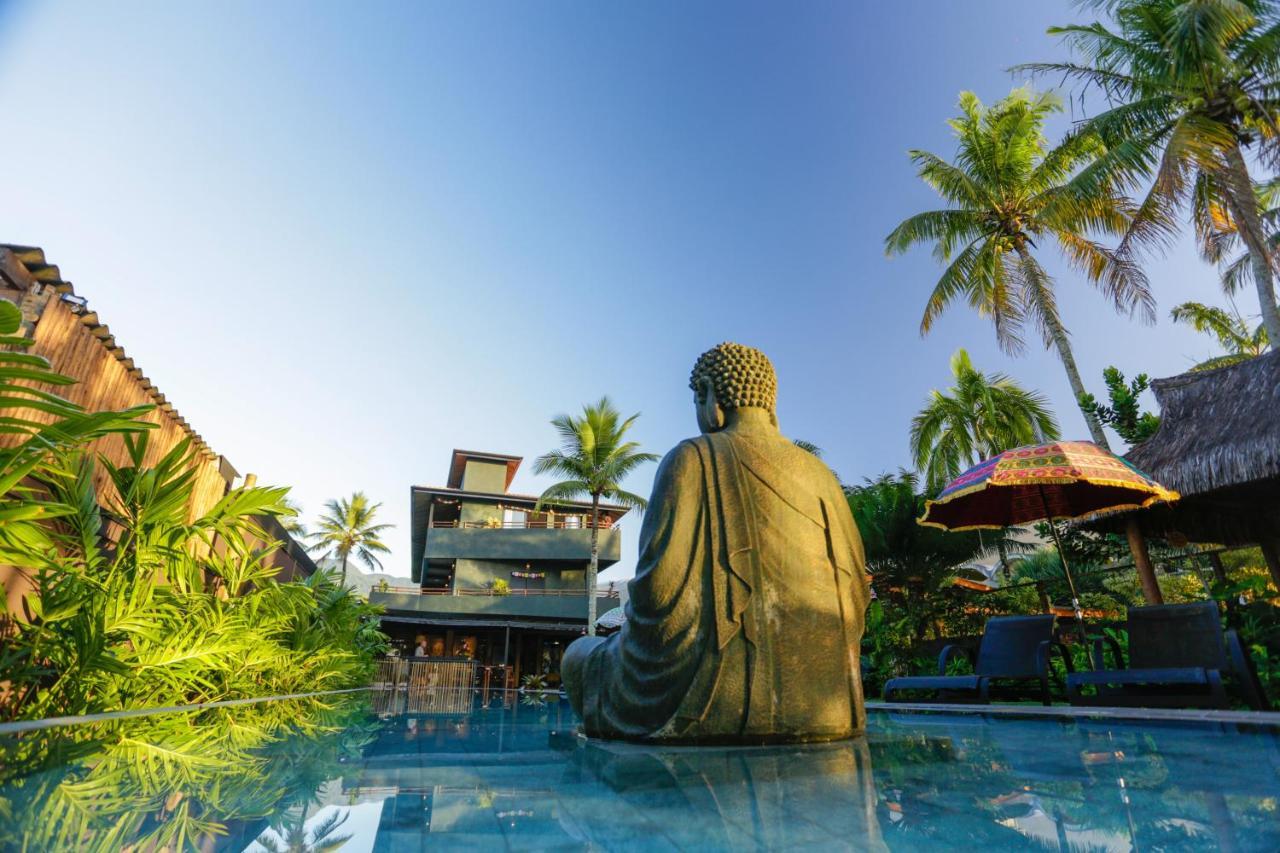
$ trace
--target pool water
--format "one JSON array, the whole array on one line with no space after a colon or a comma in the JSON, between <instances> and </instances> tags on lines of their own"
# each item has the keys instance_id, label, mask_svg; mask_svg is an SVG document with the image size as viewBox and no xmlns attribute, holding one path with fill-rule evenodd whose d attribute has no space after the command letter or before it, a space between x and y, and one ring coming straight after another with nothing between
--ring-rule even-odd
<instances>
[{"instance_id":1,"label":"pool water","mask_svg":"<svg viewBox=\"0 0 1280 853\"><path fill-rule=\"evenodd\" d=\"M269 747L269 764L289 777L265 786L284 798L251 800L257 806L226 805L232 782L220 781L216 790L185 790L179 802L223 803L222 832L191 840L191 848L252 851L341 849L354 851L499 850L734 850L773 849L932 850L1280 850L1280 738L1275 730L1227 724L1073 719L1009 719L978 715L872 711L866 739L832 744L746 748L672 748L588 741L574 735L574 713L562 702L510 698L466 715L369 717L348 728L362 736L320 759L307 739L290 739ZM159 810L130 830L142 833L181 808L161 791L145 807ZM121 849L131 836L107 834L84 837L81 849ZM0 820L22 821L1 811L22 801L12 779L0 786ZM9 846L42 849L28 832L0 836Z\"/></svg>"}]
</instances>

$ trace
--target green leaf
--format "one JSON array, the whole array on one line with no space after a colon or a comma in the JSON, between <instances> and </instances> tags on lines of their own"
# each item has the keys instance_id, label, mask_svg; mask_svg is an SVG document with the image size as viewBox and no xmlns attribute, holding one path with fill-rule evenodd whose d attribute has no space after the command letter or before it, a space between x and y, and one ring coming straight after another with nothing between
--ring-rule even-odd
<instances>
[{"instance_id":1,"label":"green leaf","mask_svg":"<svg viewBox=\"0 0 1280 853\"><path fill-rule=\"evenodd\" d=\"M0 299L0 335L11 335L18 331L21 325L22 315L20 309L12 303L5 300Z\"/></svg>"}]
</instances>

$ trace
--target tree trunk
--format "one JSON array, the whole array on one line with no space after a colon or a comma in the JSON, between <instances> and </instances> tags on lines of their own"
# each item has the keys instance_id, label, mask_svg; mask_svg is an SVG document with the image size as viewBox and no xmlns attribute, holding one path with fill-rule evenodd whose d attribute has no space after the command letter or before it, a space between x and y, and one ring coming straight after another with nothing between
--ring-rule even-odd
<instances>
[{"instance_id":1,"label":"tree trunk","mask_svg":"<svg viewBox=\"0 0 1280 853\"><path fill-rule=\"evenodd\" d=\"M345 590L347 582L347 571L348 553L344 552L342 555L342 586Z\"/></svg>"},{"instance_id":2,"label":"tree trunk","mask_svg":"<svg viewBox=\"0 0 1280 853\"><path fill-rule=\"evenodd\" d=\"M1277 305L1273 283L1272 266L1265 233L1259 216L1256 198L1243 154L1237 144L1227 150L1227 188L1226 199L1239 234L1248 250L1260 306L1261 317L1273 349L1280 349L1280 309Z\"/></svg>"},{"instance_id":3,"label":"tree trunk","mask_svg":"<svg viewBox=\"0 0 1280 853\"><path fill-rule=\"evenodd\" d=\"M1154 570L1145 538L1140 528L1136 515L1130 514L1126 524L1126 531L1129 547L1134 560L1135 569L1139 578L1146 605L1159 605L1165 603Z\"/></svg>"},{"instance_id":4,"label":"tree trunk","mask_svg":"<svg viewBox=\"0 0 1280 853\"><path fill-rule=\"evenodd\" d=\"M1086 391L1077 368L1066 331L1056 317L1047 317L1055 345L1067 375L1078 409L1080 406L1079 401ZM1110 451L1109 443L1102 425L1093 413L1087 412L1081 407L1081 412L1085 419L1093 442L1104 450Z\"/></svg>"},{"instance_id":5,"label":"tree trunk","mask_svg":"<svg viewBox=\"0 0 1280 853\"><path fill-rule=\"evenodd\" d=\"M1260 543L1261 549L1270 574L1273 586L1280 591L1280 538L1266 539Z\"/></svg>"},{"instance_id":6,"label":"tree trunk","mask_svg":"<svg viewBox=\"0 0 1280 853\"><path fill-rule=\"evenodd\" d=\"M1045 322L1048 327L1056 349L1063 365L1077 405L1085 419L1093 442L1104 450L1111 451L1102 425L1093 414L1080 407L1080 399L1086 392L1076 364L1067 333L1056 315L1051 312L1045 312ZM1029 252L1023 247L1019 247L1017 251L1025 263L1030 263Z\"/></svg>"},{"instance_id":7,"label":"tree trunk","mask_svg":"<svg viewBox=\"0 0 1280 853\"><path fill-rule=\"evenodd\" d=\"M588 622L587 631L589 636L594 636L596 632L597 606L595 590L597 581L598 565L599 495L592 494L592 519L590 560L587 577Z\"/></svg>"}]
</instances>

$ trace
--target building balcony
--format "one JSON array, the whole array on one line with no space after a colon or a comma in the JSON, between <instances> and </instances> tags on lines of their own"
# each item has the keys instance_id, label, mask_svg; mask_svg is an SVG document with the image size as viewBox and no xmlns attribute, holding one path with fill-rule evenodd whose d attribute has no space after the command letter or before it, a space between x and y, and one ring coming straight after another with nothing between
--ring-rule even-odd
<instances>
[{"instance_id":1,"label":"building balcony","mask_svg":"<svg viewBox=\"0 0 1280 853\"><path fill-rule=\"evenodd\" d=\"M587 594L582 590L514 590L506 594L497 594L487 590L460 590L456 593L407 587L393 587L386 590L373 590L369 596L370 603L381 606L388 612L415 613L444 620L485 618L492 619L526 618L586 622L587 612ZM597 594L597 614L620 605L618 594L613 592Z\"/></svg>"},{"instance_id":2,"label":"building balcony","mask_svg":"<svg viewBox=\"0 0 1280 853\"><path fill-rule=\"evenodd\" d=\"M426 537L424 556L428 560L466 559L516 561L557 561L586 563L590 558L591 529L585 528L535 526L522 523L508 526L489 526L482 523L448 523L448 526L433 526ZM621 536L617 526L599 530L599 561L602 568L618 562L621 556Z\"/></svg>"}]
</instances>

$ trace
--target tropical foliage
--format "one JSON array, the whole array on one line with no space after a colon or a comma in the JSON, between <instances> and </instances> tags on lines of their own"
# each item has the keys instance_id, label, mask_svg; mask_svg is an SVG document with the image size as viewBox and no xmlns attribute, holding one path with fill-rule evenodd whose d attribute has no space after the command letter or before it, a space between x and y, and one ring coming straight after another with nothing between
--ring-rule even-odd
<instances>
[{"instance_id":1,"label":"tropical foliage","mask_svg":"<svg viewBox=\"0 0 1280 853\"><path fill-rule=\"evenodd\" d=\"M29 719L351 687L364 683L374 653L383 643L372 610L321 575L300 583L278 584L269 558L278 546L262 529L259 518L286 514L285 489L256 487L233 490L200 517L188 519L195 473L189 445L180 443L153 465L146 465L149 424L139 420L146 407L121 413L85 413L39 385L69 385L43 359L20 352L28 341L15 335L20 319L7 301L0 304L0 343L18 350L0 353L0 423L12 442L0 449L0 563L19 572L28 590L0 624L5 639L0 648L0 719ZM89 442L113 432L125 443L127 464L114 464L93 454Z\"/></svg>"},{"instance_id":2,"label":"tropical foliage","mask_svg":"<svg viewBox=\"0 0 1280 853\"><path fill-rule=\"evenodd\" d=\"M551 421L561 439L561 448L540 456L535 462L534 469L537 474L551 474L564 478L543 491L535 508L540 510L545 503L589 498L591 504L590 561L586 576L588 608L588 633L594 635L597 612L595 591L599 564L599 525L601 500L606 499L623 506L644 510L646 500L622 488L622 482L640 466L658 459L654 454L640 451L638 443L626 439L626 434L638 418L638 413L624 420L607 396L597 402L583 407L582 416L560 415Z\"/></svg>"},{"instance_id":3,"label":"tropical foliage","mask_svg":"<svg viewBox=\"0 0 1280 853\"><path fill-rule=\"evenodd\" d=\"M269 558L279 545L264 533L257 518L284 513L284 489L254 487L234 490L198 519L186 522L194 473L186 443L176 447L152 467L145 466L146 436L128 437L131 464L119 467L96 461L88 452L63 452L46 461L28 498L52 509L53 521L26 529L16 541L9 526L0 535L5 560L27 572L35 583L22 611L11 613L16 628L0 655L0 671L11 686L0 700L0 715L10 720L132 709L351 687L366 683L373 653L383 645L372 610L321 572L299 583L276 584ZM95 500L94 475L98 464L105 468L113 497L104 508Z\"/></svg>"},{"instance_id":4,"label":"tropical foliage","mask_svg":"<svg viewBox=\"0 0 1280 853\"><path fill-rule=\"evenodd\" d=\"M797 447L811 454L820 459L823 457L823 451L818 445L803 439L794 439L792 443Z\"/></svg>"},{"instance_id":5,"label":"tropical foliage","mask_svg":"<svg viewBox=\"0 0 1280 853\"><path fill-rule=\"evenodd\" d=\"M948 207L918 214L903 221L886 238L886 252L896 255L919 243L933 244L935 257L947 265L926 304L920 332L927 333L946 309L959 299L993 321L998 341L1008 352L1021 352L1028 324L1059 355L1076 399L1085 393L1068 335L1059 313L1055 283L1038 258L1039 249L1055 242L1070 265L1107 296L1116 309L1154 322L1154 305L1143 271L1127 257L1093 240L1092 234L1125 234L1133 214L1133 204L1103 181L1092 181L1088 193L1080 192L1075 179L1106 152L1096 135L1077 134L1052 149L1044 134L1045 119L1062 108L1057 97L1020 88L992 107L985 107L972 92L961 93L961 115L950 122L957 138L958 151L954 163L920 149L909 152L921 178L943 198ZM1086 417L1094 442L1106 447L1106 436L1094 418Z\"/></svg>"},{"instance_id":6,"label":"tropical foliage","mask_svg":"<svg viewBox=\"0 0 1280 853\"><path fill-rule=\"evenodd\" d=\"M948 532L915 523L923 513L926 500L913 473L903 472L884 476L855 487L845 487L849 506L860 531L875 596L868 609L862 650L866 664L865 687L869 695L876 695L886 679L911 672L929 671L937 657L918 653L927 634L935 638L979 634L986 618L1005 613L1032 612L1037 606L1034 590L1026 589L1012 594L1001 591L982 594L979 600L972 591L955 587L955 579L964 574L964 567L993 546L1005 550L1020 550L1024 547L998 533Z\"/></svg>"},{"instance_id":7,"label":"tropical foliage","mask_svg":"<svg viewBox=\"0 0 1280 853\"><path fill-rule=\"evenodd\" d=\"M923 637L929 625L929 600L951 584L958 566L979 556L984 550L983 538L977 533L950 533L917 524L915 520L924 514L926 498L919 491L915 475L903 471L897 475L885 475L848 489L847 497L851 512L860 532L866 557L866 567L879 600L892 606L896 613L911 614L910 630L917 640Z\"/></svg>"},{"instance_id":8,"label":"tropical foliage","mask_svg":"<svg viewBox=\"0 0 1280 853\"><path fill-rule=\"evenodd\" d=\"M966 469L1005 450L1059 438L1058 426L1045 398L1038 393L1024 389L1005 374L986 374L976 369L966 351L960 348L951 358L951 370L954 383L947 391L933 390L925 407L912 421L910 443L916 469L924 478L926 492L936 492Z\"/></svg>"},{"instance_id":9,"label":"tropical foliage","mask_svg":"<svg viewBox=\"0 0 1280 853\"><path fill-rule=\"evenodd\" d=\"M1280 339L1280 311L1276 304L1269 244L1248 162L1249 155L1264 164L1275 164L1280 153L1277 117L1280 112L1280 10L1272 0L1086 0L1082 5L1103 11L1110 20L1052 28L1049 33L1061 36L1080 60L1027 65L1028 70L1063 76L1102 93L1108 108L1082 123L1063 145L1099 139L1108 147L1077 184L1081 196L1108 195L1117 184L1128 189L1148 188L1132 217L1119 250L1123 258L1133 246L1167 243L1178 208L1189 203L1202 245L1212 258L1214 235L1229 231L1246 247L1264 326L1272 342Z\"/></svg>"},{"instance_id":10,"label":"tropical foliage","mask_svg":"<svg viewBox=\"0 0 1280 853\"><path fill-rule=\"evenodd\" d=\"M120 412L88 413L46 388L73 385L75 380L52 370L46 358L23 352L31 346L31 340L18 335L22 320L21 310L8 301L0 300L0 440L0 504L0 533L9 541L20 542L39 522L52 517L60 508L31 498L31 490L26 482L45 461L62 449L77 447L95 439L114 434L136 433L155 427L139 419L152 408L144 406Z\"/></svg>"},{"instance_id":11,"label":"tropical foliage","mask_svg":"<svg viewBox=\"0 0 1280 853\"><path fill-rule=\"evenodd\" d=\"M0 766L0 849L19 851L70 850L97 851L246 849L255 838L265 847L278 838L290 843L300 839L316 850L339 836L305 828L308 813L317 807L322 784L342 774L346 763L357 759L374 734L364 697L347 695L284 700L100 722L69 728L39 730L0 741L5 760Z\"/></svg>"},{"instance_id":12,"label":"tropical foliage","mask_svg":"<svg viewBox=\"0 0 1280 853\"><path fill-rule=\"evenodd\" d=\"M1269 342L1265 326L1260 324L1251 330L1245 320L1236 312L1229 312L1221 308L1196 302L1186 302L1172 308L1171 317L1174 321L1189 325L1198 332L1212 335L1226 353L1201 362L1191 369L1197 371L1208 370L1240 363L1263 354L1266 350Z\"/></svg>"},{"instance_id":13,"label":"tropical foliage","mask_svg":"<svg viewBox=\"0 0 1280 853\"><path fill-rule=\"evenodd\" d=\"M86 413L45 388L71 384L40 358L22 352L29 342L16 334L21 318L8 302L0 303L0 364L0 564L15 568L24 584L17 606L0 614L0 720L9 721L220 702L363 686L383 642L373 610L322 573L300 583L277 583L269 558L278 545L264 533L260 519L288 514L284 489L255 487L233 490L200 516L189 518L195 470L189 445L179 444L152 465L145 464L152 425L141 420L149 406L118 413ZM0 849L205 849L236 820L259 818L288 806L309 760L282 762L261 755L259 747L298 735L322 754L361 733L332 717L340 699L327 695L109 721L66 730L40 729L0 739ZM117 465L94 454L91 441L110 435L124 442L125 462Z\"/></svg>"},{"instance_id":14,"label":"tropical foliage","mask_svg":"<svg viewBox=\"0 0 1280 853\"><path fill-rule=\"evenodd\" d=\"M380 537L394 525L374 523L380 503L371 503L363 492L356 491L348 498L327 501L324 514L319 518L317 529L309 534L311 550L324 552L340 561L342 585L346 584L349 558L353 555L371 571L383 568L377 555L391 551Z\"/></svg>"},{"instance_id":15,"label":"tropical foliage","mask_svg":"<svg viewBox=\"0 0 1280 853\"><path fill-rule=\"evenodd\" d=\"M1084 394L1080 400L1081 407L1092 414L1102 423L1113 428L1121 438L1131 445L1144 441L1156 432L1161 418L1153 413L1142 411L1139 396L1149 388L1150 380L1146 374L1140 374L1127 383L1124 374L1112 365L1104 370L1104 383L1108 390L1109 405L1102 404L1091 394Z\"/></svg>"},{"instance_id":16,"label":"tropical foliage","mask_svg":"<svg viewBox=\"0 0 1280 853\"><path fill-rule=\"evenodd\" d=\"M1252 255L1242 245L1239 230L1228 212L1217 202L1208 202L1197 224L1197 231L1201 252L1205 259L1219 265L1223 292L1230 298L1243 290L1257 285L1253 277ZM1273 268L1280 260L1280 180L1273 178L1255 185L1255 195L1259 211L1259 218L1267 239L1267 247Z\"/></svg>"}]
</instances>

